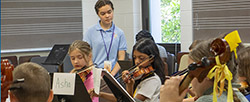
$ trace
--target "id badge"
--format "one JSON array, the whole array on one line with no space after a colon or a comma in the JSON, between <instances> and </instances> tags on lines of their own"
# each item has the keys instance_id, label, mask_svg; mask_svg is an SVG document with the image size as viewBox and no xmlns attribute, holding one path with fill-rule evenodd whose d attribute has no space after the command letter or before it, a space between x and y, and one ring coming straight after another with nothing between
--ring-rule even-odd
<instances>
[{"instance_id":1,"label":"id badge","mask_svg":"<svg viewBox=\"0 0 250 102\"><path fill-rule=\"evenodd\" d=\"M104 69L109 70L107 71L111 72L111 68L112 66L111 61L104 61Z\"/></svg>"}]
</instances>

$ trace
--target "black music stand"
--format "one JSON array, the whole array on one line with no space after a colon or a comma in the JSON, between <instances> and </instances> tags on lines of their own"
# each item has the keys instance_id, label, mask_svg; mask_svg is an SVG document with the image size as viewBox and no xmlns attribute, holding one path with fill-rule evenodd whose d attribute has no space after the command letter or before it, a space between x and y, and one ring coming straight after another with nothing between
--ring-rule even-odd
<instances>
[{"instance_id":1,"label":"black music stand","mask_svg":"<svg viewBox=\"0 0 250 102\"><path fill-rule=\"evenodd\" d=\"M63 62L65 58L66 54L67 55L70 44L55 44L49 54L47 58L44 63L41 64L48 65L58 65L59 69L58 67L58 72L63 72Z\"/></svg>"},{"instance_id":2,"label":"black music stand","mask_svg":"<svg viewBox=\"0 0 250 102\"><path fill-rule=\"evenodd\" d=\"M133 66L133 62L129 60L119 60L117 61L121 68L121 72L125 70L127 70Z\"/></svg>"},{"instance_id":3,"label":"black music stand","mask_svg":"<svg viewBox=\"0 0 250 102\"><path fill-rule=\"evenodd\" d=\"M92 101L85 86L80 77L78 74L76 74L75 87L74 95L54 95L54 98L52 102L92 102ZM53 75L55 74L51 73L50 72L51 80L51 88L53 84L52 81L53 83Z\"/></svg>"},{"instance_id":4,"label":"black music stand","mask_svg":"<svg viewBox=\"0 0 250 102\"><path fill-rule=\"evenodd\" d=\"M119 83L107 70L103 70L102 72L103 78L106 83L112 92L115 96L117 100L117 102L135 102L135 101L127 92Z\"/></svg>"}]
</instances>

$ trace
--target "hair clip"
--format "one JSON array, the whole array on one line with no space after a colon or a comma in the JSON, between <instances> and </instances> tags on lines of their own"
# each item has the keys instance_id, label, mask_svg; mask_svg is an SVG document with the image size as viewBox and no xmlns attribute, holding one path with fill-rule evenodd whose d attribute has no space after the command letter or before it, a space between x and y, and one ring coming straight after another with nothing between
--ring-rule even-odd
<instances>
[{"instance_id":1,"label":"hair clip","mask_svg":"<svg viewBox=\"0 0 250 102\"><path fill-rule=\"evenodd\" d=\"M17 79L12 82L14 83L19 83L24 82L25 79L23 78L19 79Z\"/></svg>"},{"instance_id":2,"label":"hair clip","mask_svg":"<svg viewBox=\"0 0 250 102\"><path fill-rule=\"evenodd\" d=\"M23 83L25 79L23 78L19 79L14 80L12 84L21 83ZM20 86L13 86L9 88L9 90L22 89L22 87Z\"/></svg>"}]
</instances>

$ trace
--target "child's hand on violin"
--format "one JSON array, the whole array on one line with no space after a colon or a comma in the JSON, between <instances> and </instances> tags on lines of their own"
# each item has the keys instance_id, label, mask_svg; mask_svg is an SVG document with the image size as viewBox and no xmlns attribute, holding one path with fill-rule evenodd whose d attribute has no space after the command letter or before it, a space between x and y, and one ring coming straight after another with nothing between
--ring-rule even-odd
<instances>
[{"instance_id":1,"label":"child's hand on violin","mask_svg":"<svg viewBox=\"0 0 250 102\"><path fill-rule=\"evenodd\" d=\"M134 81L135 82L133 78L132 79L129 75L128 76L129 72L130 71L126 70L122 72L122 78L125 83L130 85L134 85Z\"/></svg>"},{"instance_id":2,"label":"child's hand on violin","mask_svg":"<svg viewBox=\"0 0 250 102\"><path fill-rule=\"evenodd\" d=\"M182 78L179 76L175 77L171 77L171 78L166 80L164 84L164 86L163 84L160 90L160 102L182 102L182 101L184 98L188 90L189 89L184 90L180 95L179 92L179 86Z\"/></svg>"},{"instance_id":3,"label":"child's hand on violin","mask_svg":"<svg viewBox=\"0 0 250 102\"><path fill-rule=\"evenodd\" d=\"M99 97L99 95L95 93L94 88L93 88L89 90L88 91L89 94L92 100L93 97Z\"/></svg>"}]
</instances>

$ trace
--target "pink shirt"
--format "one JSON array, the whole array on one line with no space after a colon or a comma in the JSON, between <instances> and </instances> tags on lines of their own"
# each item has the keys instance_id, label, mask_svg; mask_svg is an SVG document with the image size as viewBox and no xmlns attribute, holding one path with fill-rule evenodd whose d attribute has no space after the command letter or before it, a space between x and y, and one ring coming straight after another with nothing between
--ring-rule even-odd
<instances>
[{"instance_id":1,"label":"pink shirt","mask_svg":"<svg viewBox=\"0 0 250 102\"><path fill-rule=\"evenodd\" d=\"M94 83L93 76L93 72L91 71L86 77L86 79L84 83L87 90L94 88ZM92 102L99 102L99 98L97 97L93 97L92 100Z\"/></svg>"}]
</instances>

